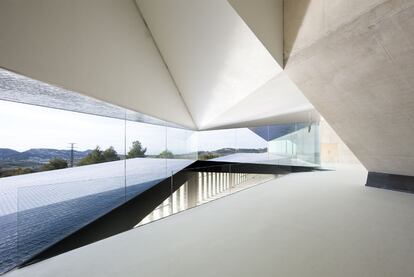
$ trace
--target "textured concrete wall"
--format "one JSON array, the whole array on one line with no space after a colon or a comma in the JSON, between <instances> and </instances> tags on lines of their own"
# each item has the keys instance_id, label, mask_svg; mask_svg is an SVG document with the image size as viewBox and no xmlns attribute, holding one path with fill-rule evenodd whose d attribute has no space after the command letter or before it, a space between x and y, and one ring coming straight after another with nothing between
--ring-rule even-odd
<instances>
[{"instance_id":1,"label":"textured concrete wall","mask_svg":"<svg viewBox=\"0 0 414 277\"><path fill-rule=\"evenodd\" d=\"M308 46L297 48L287 60L286 69L287 73L368 170L387 173L414 175L414 35L414 1L404 0L389 0L362 14L351 21L321 36ZM358 6L354 4L353 14L357 14ZM285 25L289 25L290 21L285 14ZM318 16L313 14L306 14L305 18ZM300 19L292 19L294 24Z\"/></svg>"},{"instance_id":2,"label":"textured concrete wall","mask_svg":"<svg viewBox=\"0 0 414 277\"><path fill-rule=\"evenodd\" d=\"M341 26L354 20L363 14L380 4L388 0L298 0L284 0L284 44L285 60L294 52L298 51L306 47L315 42L319 39L334 31Z\"/></svg>"},{"instance_id":3,"label":"textured concrete wall","mask_svg":"<svg viewBox=\"0 0 414 277\"><path fill-rule=\"evenodd\" d=\"M338 164L358 164L360 163L352 152L345 144L342 140L335 132L325 119L321 118L320 123L320 132L321 162L322 166L330 167L331 166L335 167Z\"/></svg>"}]
</instances>

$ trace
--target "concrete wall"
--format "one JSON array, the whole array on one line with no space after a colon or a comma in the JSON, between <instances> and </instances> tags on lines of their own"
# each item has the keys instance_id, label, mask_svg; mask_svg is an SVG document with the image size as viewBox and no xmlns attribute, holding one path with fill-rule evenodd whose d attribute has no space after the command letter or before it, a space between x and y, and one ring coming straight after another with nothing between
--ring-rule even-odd
<instances>
[{"instance_id":1,"label":"concrete wall","mask_svg":"<svg viewBox=\"0 0 414 277\"><path fill-rule=\"evenodd\" d=\"M387 1L385 0L298 0L284 0L284 18L285 22L284 27L284 43L285 59L289 57L292 52L300 50L315 42L319 39L334 31L341 26L354 20L361 15L372 9L379 4Z\"/></svg>"},{"instance_id":2,"label":"concrete wall","mask_svg":"<svg viewBox=\"0 0 414 277\"><path fill-rule=\"evenodd\" d=\"M406 0L389 0L364 13L360 12L362 6L354 4L351 13L343 3L342 11L351 15L360 14L354 20L326 33L316 32L312 38L314 42L308 46L298 47L287 60L286 69L287 73L368 170L379 172L408 175L414 175L414 77L414 2ZM285 35L289 38L289 24L295 24L301 19L291 18L285 13ZM319 13L312 14L316 9L309 9L304 18L319 18ZM310 41L299 36L296 41ZM299 30L299 35L305 31Z\"/></svg>"},{"instance_id":3,"label":"concrete wall","mask_svg":"<svg viewBox=\"0 0 414 277\"><path fill-rule=\"evenodd\" d=\"M322 166L328 166L326 167L334 166L334 167L338 164L358 164L360 163L352 152L326 121L325 119L321 118L320 125L320 144L321 162Z\"/></svg>"},{"instance_id":4,"label":"concrete wall","mask_svg":"<svg viewBox=\"0 0 414 277\"><path fill-rule=\"evenodd\" d=\"M133 0L13 0L1 0L0 5L0 67L46 82L156 117L194 128L192 120L156 47Z\"/></svg>"}]
</instances>

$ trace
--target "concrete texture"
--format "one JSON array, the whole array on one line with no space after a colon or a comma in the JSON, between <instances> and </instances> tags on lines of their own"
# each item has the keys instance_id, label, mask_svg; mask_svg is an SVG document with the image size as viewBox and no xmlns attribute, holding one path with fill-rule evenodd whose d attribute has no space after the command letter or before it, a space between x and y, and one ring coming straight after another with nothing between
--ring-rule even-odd
<instances>
[{"instance_id":1,"label":"concrete texture","mask_svg":"<svg viewBox=\"0 0 414 277\"><path fill-rule=\"evenodd\" d=\"M413 90L414 82L414 2L405 0L391 0L387 1L367 1L367 6L354 4L353 8L339 5L335 7L337 13L342 10L343 15L337 17L340 22L348 13L353 20L333 29L323 31L319 30L307 35L313 38L301 38L308 27L303 26L304 30L299 30L296 40L300 44L287 59L286 71L289 76L369 171L408 175L414 175L414 98ZM315 20L321 17L318 13L322 7L307 10L304 19L312 18ZM286 30L290 30L289 23L294 25L300 20L285 14L285 35L289 38ZM383 2L368 11L360 12L378 2ZM313 41L310 45L300 42L305 40ZM332 16L327 10L323 17ZM324 1L310 1L309 8L316 2ZM295 5L289 1L289 5Z\"/></svg>"},{"instance_id":2,"label":"concrete texture","mask_svg":"<svg viewBox=\"0 0 414 277\"><path fill-rule=\"evenodd\" d=\"M331 33L344 24L349 23L378 5L388 0L297 0L284 0L284 45L285 59L295 52L303 49L325 36Z\"/></svg>"},{"instance_id":3,"label":"concrete texture","mask_svg":"<svg viewBox=\"0 0 414 277\"><path fill-rule=\"evenodd\" d=\"M320 137L320 158L322 167L329 167L327 168L335 167L336 164L361 164L352 152L335 132L329 124L322 117L319 123Z\"/></svg>"},{"instance_id":4,"label":"concrete texture","mask_svg":"<svg viewBox=\"0 0 414 277\"><path fill-rule=\"evenodd\" d=\"M350 167L335 171L292 174L164 219L123 234L10 273L5 276L170 276L348 276L414 276L414 215L414 195L365 187L366 171L359 167Z\"/></svg>"}]
</instances>

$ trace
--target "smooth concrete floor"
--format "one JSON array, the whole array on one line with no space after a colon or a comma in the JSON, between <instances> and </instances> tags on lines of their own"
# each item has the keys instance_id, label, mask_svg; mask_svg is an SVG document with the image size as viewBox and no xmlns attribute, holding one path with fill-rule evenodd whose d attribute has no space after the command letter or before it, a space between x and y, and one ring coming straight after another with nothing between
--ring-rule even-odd
<instances>
[{"instance_id":1,"label":"smooth concrete floor","mask_svg":"<svg viewBox=\"0 0 414 277\"><path fill-rule=\"evenodd\" d=\"M6 277L19 276L170 276L329 276L414 276L414 195L410 194L365 187L366 171L359 167L343 167L337 171L327 172L295 173L266 183L122 234L28 267L10 272Z\"/></svg>"}]
</instances>

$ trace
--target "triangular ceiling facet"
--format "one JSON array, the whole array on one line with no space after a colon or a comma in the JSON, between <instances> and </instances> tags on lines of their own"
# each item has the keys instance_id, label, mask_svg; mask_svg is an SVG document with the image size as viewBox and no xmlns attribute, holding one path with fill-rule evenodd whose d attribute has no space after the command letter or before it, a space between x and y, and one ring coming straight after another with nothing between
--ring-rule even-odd
<instances>
[{"instance_id":1,"label":"triangular ceiling facet","mask_svg":"<svg viewBox=\"0 0 414 277\"><path fill-rule=\"evenodd\" d=\"M313 107L285 74L279 63L274 59L276 55L280 63L283 52L281 45L273 46L283 42L283 30L274 30L277 36L269 37L261 31L264 26L252 24L264 39L274 44L266 48L256 35L232 6L234 5L244 12L251 6L242 1L233 1L231 6L226 0L169 0L137 0L138 5L160 51L198 129L209 129L238 126L251 123L260 124L279 117L290 122L289 115L294 114L291 120L308 121L307 111L314 111ZM272 18L274 22L278 21L282 27L283 18L281 0L260 0L259 9L264 10L270 2L272 8L279 9ZM254 15L248 13L243 17L254 23L258 22Z\"/></svg>"}]
</instances>

